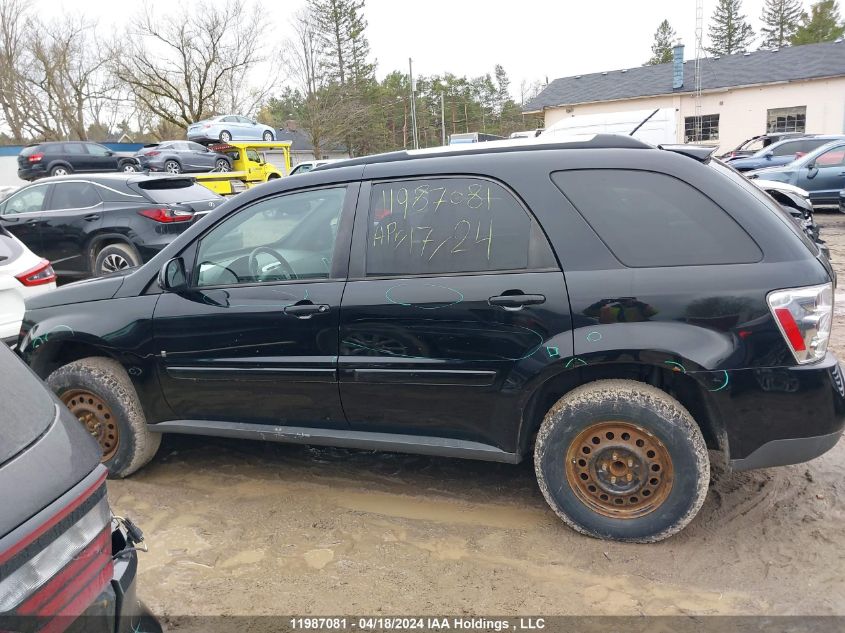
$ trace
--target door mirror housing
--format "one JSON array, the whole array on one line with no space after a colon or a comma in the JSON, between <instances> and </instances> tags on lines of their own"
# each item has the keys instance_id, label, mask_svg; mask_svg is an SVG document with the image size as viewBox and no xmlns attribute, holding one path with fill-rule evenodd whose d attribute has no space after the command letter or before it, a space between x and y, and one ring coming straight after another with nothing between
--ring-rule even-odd
<instances>
[{"instance_id":1,"label":"door mirror housing","mask_svg":"<svg viewBox=\"0 0 845 633\"><path fill-rule=\"evenodd\" d=\"M182 257L177 257L170 260L163 266L158 275L158 284L162 290L178 293L187 290L187 278L184 260Z\"/></svg>"},{"instance_id":2,"label":"door mirror housing","mask_svg":"<svg viewBox=\"0 0 845 633\"><path fill-rule=\"evenodd\" d=\"M774 152L772 150L768 150L770 151L765 152L764 156L766 159L770 159L774 156Z\"/></svg>"}]
</instances>

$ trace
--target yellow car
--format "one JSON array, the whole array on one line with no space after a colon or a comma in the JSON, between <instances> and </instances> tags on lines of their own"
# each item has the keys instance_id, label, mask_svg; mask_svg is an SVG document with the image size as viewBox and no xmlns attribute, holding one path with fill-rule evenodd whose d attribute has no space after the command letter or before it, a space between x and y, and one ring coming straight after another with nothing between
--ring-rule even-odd
<instances>
[{"instance_id":1,"label":"yellow car","mask_svg":"<svg viewBox=\"0 0 845 633\"><path fill-rule=\"evenodd\" d=\"M248 188L288 174L291 168L290 151L291 141L259 141L243 142L231 141L227 143L218 143L208 146L213 151L226 154L232 161L232 171L224 172L213 172L195 175L196 181L220 195L232 195ZM266 161L265 151L281 150L285 166L279 167Z\"/></svg>"}]
</instances>

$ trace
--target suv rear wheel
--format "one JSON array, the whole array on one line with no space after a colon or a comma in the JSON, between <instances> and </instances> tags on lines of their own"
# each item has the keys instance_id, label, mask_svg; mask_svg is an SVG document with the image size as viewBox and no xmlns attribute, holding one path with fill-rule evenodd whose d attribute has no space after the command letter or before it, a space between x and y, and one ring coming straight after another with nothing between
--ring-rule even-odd
<instances>
[{"instance_id":1,"label":"suv rear wheel","mask_svg":"<svg viewBox=\"0 0 845 633\"><path fill-rule=\"evenodd\" d=\"M656 542L677 533L690 522L703 504L709 483L709 459L701 431L692 417L682 405L666 393L650 385L628 380L604 380L583 385L561 398L546 415L537 437L535 448L535 468L540 488L548 503L560 518L576 531L595 537L630 542Z\"/></svg>"},{"instance_id":2,"label":"suv rear wheel","mask_svg":"<svg viewBox=\"0 0 845 633\"><path fill-rule=\"evenodd\" d=\"M106 246L99 251L95 260L94 267L94 275L100 276L133 267L138 266L142 263L140 257L133 247L127 244L119 243L114 243Z\"/></svg>"},{"instance_id":3,"label":"suv rear wheel","mask_svg":"<svg viewBox=\"0 0 845 633\"><path fill-rule=\"evenodd\" d=\"M148 432L145 418L136 392L126 372L119 363L111 359L99 357L89 357L61 367L48 377L47 383L98 442L102 452L101 461L108 469L111 477L122 478L134 472L153 458L160 444L161 434Z\"/></svg>"},{"instance_id":4,"label":"suv rear wheel","mask_svg":"<svg viewBox=\"0 0 845 633\"><path fill-rule=\"evenodd\" d=\"M73 172L69 167L61 165L53 167L50 171L50 176L63 176L68 175Z\"/></svg>"}]
</instances>

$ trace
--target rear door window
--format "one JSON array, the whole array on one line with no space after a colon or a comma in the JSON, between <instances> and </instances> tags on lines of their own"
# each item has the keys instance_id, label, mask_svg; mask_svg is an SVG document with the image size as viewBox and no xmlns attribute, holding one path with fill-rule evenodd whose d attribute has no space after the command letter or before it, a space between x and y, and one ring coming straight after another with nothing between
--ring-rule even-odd
<instances>
[{"instance_id":1,"label":"rear door window","mask_svg":"<svg viewBox=\"0 0 845 633\"><path fill-rule=\"evenodd\" d=\"M10 196L5 203L3 207L3 215L11 215L23 213L30 213L44 210L44 205L49 185L46 184L29 187Z\"/></svg>"},{"instance_id":2,"label":"rear door window","mask_svg":"<svg viewBox=\"0 0 845 633\"><path fill-rule=\"evenodd\" d=\"M479 272L495 270L520 270L528 268L533 221L511 193L496 183L472 177L459 177L398 181L372 184L366 256L366 271L368 276L395 276Z\"/></svg>"},{"instance_id":3,"label":"rear door window","mask_svg":"<svg viewBox=\"0 0 845 633\"><path fill-rule=\"evenodd\" d=\"M557 172L552 174L552 180L584 217L621 263L629 267L653 267L748 263L759 261L763 254L750 236L725 211L697 189L678 179L665 174L635 170L592 169Z\"/></svg>"},{"instance_id":4,"label":"rear door window","mask_svg":"<svg viewBox=\"0 0 845 633\"><path fill-rule=\"evenodd\" d=\"M785 143L777 147L772 150L774 156L784 156L793 155L800 150L800 142L796 141Z\"/></svg>"},{"instance_id":5,"label":"rear door window","mask_svg":"<svg viewBox=\"0 0 845 633\"><path fill-rule=\"evenodd\" d=\"M86 208L95 206L101 202L101 200L95 186L87 182L69 182L63 183L59 182L54 185L53 194L49 206L49 210L57 210Z\"/></svg>"},{"instance_id":6,"label":"rear door window","mask_svg":"<svg viewBox=\"0 0 845 633\"><path fill-rule=\"evenodd\" d=\"M68 143L63 146L65 154L80 155L84 155L87 153L84 145L79 143Z\"/></svg>"}]
</instances>

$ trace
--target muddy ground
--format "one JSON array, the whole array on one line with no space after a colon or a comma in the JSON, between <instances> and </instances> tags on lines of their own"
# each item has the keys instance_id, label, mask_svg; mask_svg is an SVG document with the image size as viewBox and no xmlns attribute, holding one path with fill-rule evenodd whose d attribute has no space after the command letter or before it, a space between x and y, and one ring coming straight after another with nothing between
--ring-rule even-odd
<instances>
[{"instance_id":1,"label":"muddy ground","mask_svg":"<svg viewBox=\"0 0 845 633\"><path fill-rule=\"evenodd\" d=\"M656 545L614 544L583 537L566 528L548 508L536 485L530 461L518 466L401 455L184 437L166 437L156 460L127 480L108 483L114 512L131 516L146 530L150 553L140 555L140 597L175 630L187 630L184 615L251 614L578 614L819 614L845 614L845 574L842 570L845 533L845 441L810 464L730 475L716 470L706 503L695 520L679 535ZM841 279L845 279L845 215L819 214L823 239L828 240ZM833 349L845 359L845 294L843 290L834 329Z\"/></svg>"}]
</instances>

